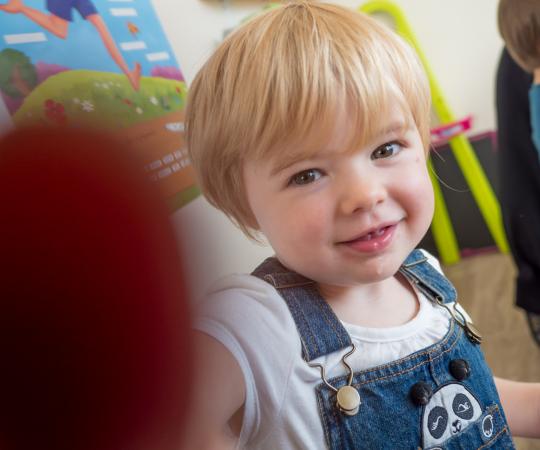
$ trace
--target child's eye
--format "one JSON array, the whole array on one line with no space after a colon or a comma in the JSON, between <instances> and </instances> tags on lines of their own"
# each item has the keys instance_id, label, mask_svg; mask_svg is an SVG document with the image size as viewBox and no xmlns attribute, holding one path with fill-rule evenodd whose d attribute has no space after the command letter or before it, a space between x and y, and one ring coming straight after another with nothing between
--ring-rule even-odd
<instances>
[{"instance_id":1,"label":"child's eye","mask_svg":"<svg viewBox=\"0 0 540 450\"><path fill-rule=\"evenodd\" d=\"M394 156L402 150L402 145L397 142L389 142L391 143L386 143L377 148L371 155L371 160L386 158Z\"/></svg>"},{"instance_id":2,"label":"child's eye","mask_svg":"<svg viewBox=\"0 0 540 450\"><path fill-rule=\"evenodd\" d=\"M309 169L300 172L292 176L290 180L289 184L296 185L305 185L313 182L321 178L322 174L320 170L316 169Z\"/></svg>"}]
</instances>

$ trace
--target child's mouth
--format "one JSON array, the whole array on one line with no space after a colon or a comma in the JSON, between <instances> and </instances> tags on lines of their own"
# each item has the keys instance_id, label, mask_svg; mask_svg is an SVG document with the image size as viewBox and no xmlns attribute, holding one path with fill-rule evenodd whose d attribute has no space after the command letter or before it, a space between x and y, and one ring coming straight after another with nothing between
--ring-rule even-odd
<instances>
[{"instance_id":1,"label":"child's mouth","mask_svg":"<svg viewBox=\"0 0 540 450\"><path fill-rule=\"evenodd\" d=\"M343 242L344 245L356 251L370 253L381 251L388 247L392 240L397 224L390 224L392 225L383 226L349 241Z\"/></svg>"},{"instance_id":2,"label":"child's mouth","mask_svg":"<svg viewBox=\"0 0 540 450\"><path fill-rule=\"evenodd\" d=\"M368 241L374 238L376 238L382 236L386 231L389 227L390 226L386 226L369 233L355 240L364 241Z\"/></svg>"}]
</instances>

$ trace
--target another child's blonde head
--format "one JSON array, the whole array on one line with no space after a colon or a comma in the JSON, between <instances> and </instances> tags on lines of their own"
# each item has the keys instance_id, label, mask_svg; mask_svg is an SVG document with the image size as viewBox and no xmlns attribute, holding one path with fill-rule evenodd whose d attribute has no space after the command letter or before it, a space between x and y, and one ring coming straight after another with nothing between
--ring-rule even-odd
<instances>
[{"instance_id":1,"label":"another child's blonde head","mask_svg":"<svg viewBox=\"0 0 540 450\"><path fill-rule=\"evenodd\" d=\"M347 151L365 145L387 124L384 119L397 107L415 122L427 150L429 139L430 104L429 86L421 65L412 49L391 31L368 16L339 6L308 1L294 1L256 17L228 37L220 46L196 76L189 93L186 122L186 136L191 159L198 174L200 186L210 203L223 211L250 237L257 225L249 206L244 186L243 166L245 161L264 158L280 165L286 165L314 153L332 133L337 115L344 110L352 126ZM286 143L288 152L280 152Z\"/></svg>"},{"instance_id":2,"label":"another child's blonde head","mask_svg":"<svg viewBox=\"0 0 540 450\"><path fill-rule=\"evenodd\" d=\"M500 0L498 10L498 24L500 33L510 53L517 63L525 70L531 72L535 69L540 67L540 0Z\"/></svg>"}]
</instances>

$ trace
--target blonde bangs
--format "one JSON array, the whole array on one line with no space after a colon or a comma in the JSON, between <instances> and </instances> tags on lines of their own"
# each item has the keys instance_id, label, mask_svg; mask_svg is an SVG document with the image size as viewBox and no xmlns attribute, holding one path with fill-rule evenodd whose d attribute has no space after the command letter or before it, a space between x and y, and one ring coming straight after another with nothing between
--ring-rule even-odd
<instances>
[{"instance_id":1,"label":"blonde bangs","mask_svg":"<svg viewBox=\"0 0 540 450\"><path fill-rule=\"evenodd\" d=\"M340 110L346 108L349 121L353 124L348 145L342 150L349 151L371 142L387 121L388 114L397 107L403 112L405 118L411 118L419 128L426 148L429 141L430 98L428 82L414 51L393 33L371 18L330 5L296 3L284 9L299 9L295 14L283 14L279 11L272 12L281 20L266 17L270 24L265 27L256 27L257 31L265 30L270 41L261 36L252 56L257 55L256 62L248 67L253 71L245 80L256 77L260 83L256 103L248 90L243 91L237 104L252 105L248 114L241 120L250 120L252 133L249 140L249 157L266 158L276 155L280 159L294 159L312 155L331 136ZM296 142L294 154L283 155L278 148ZM247 111L240 106L239 111Z\"/></svg>"},{"instance_id":2,"label":"blonde bangs","mask_svg":"<svg viewBox=\"0 0 540 450\"><path fill-rule=\"evenodd\" d=\"M210 202L224 211L246 231L241 224L252 221L243 186L242 163L250 158L276 160L284 167L319 150L332 135L340 112L345 108L348 121L352 124L345 148L338 150L350 151L368 143L389 124L385 118L398 107L417 126L427 149L429 138L430 99L428 82L414 51L391 31L368 16L339 6L299 0L271 10L253 19L227 38L197 76L190 91L186 123L186 135L193 164L199 173L201 185ZM286 144L288 153L280 151Z\"/></svg>"}]
</instances>

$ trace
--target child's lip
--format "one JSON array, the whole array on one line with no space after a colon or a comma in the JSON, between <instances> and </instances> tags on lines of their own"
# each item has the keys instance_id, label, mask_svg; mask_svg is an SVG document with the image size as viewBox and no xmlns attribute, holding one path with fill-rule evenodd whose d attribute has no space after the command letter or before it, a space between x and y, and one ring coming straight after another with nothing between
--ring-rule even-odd
<instances>
[{"instance_id":1,"label":"child's lip","mask_svg":"<svg viewBox=\"0 0 540 450\"><path fill-rule=\"evenodd\" d=\"M379 231L389 227L395 226L400 221L394 221L390 222L385 222L369 228L361 233L350 239L343 241L337 242L340 244L345 244L354 242L359 240L364 239L370 234L375 234Z\"/></svg>"},{"instance_id":2,"label":"child's lip","mask_svg":"<svg viewBox=\"0 0 540 450\"><path fill-rule=\"evenodd\" d=\"M355 253L368 254L377 254L387 249L392 243L398 223L395 223L387 225L383 224L376 228L372 228L362 235L351 241L346 241L341 244L343 247L355 252Z\"/></svg>"}]
</instances>

